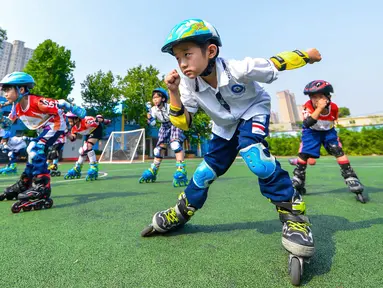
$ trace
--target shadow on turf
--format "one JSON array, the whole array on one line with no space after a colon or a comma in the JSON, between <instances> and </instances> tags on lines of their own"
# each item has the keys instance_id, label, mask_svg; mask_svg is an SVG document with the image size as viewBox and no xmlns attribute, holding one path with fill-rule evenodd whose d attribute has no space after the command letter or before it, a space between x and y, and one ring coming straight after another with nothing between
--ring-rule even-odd
<instances>
[{"instance_id":1,"label":"shadow on turf","mask_svg":"<svg viewBox=\"0 0 383 288\"><path fill-rule=\"evenodd\" d=\"M346 218L337 216L321 215L314 215L309 218L313 224L313 233L315 238L316 252L309 265L305 265L304 275L302 280L302 284L307 284L313 277L325 274L330 272L334 256L336 253L336 247L334 239L335 233L341 231L351 231L368 228L375 224L383 224L383 218L379 218L363 221L355 222L351 222ZM267 221L254 222L234 223L211 225L197 225L187 224L182 229L164 235L170 237L180 235L199 233L213 233L230 232L236 230L255 230L260 233L264 234L281 233L282 227L281 222L277 220L269 220ZM364 268L362 267L355 267L356 270ZM361 246L367 243L360 243Z\"/></svg>"},{"instance_id":2,"label":"shadow on turf","mask_svg":"<svg viewBox=\"0 0 383 288\"><path fill-rule=\"evenodd\" d=\"M321 186L313 186L307 188L307 194L304 195L307 196L312 195L329 194L346 193L352 195L350 196L354 196L354 194L349 191L347 187L341 188L336 189L328 191L325 191L325 188ZM383 192L383 188L371 187L367 187L365 186L363 194L366 200L369 201L370 199L369 194L372 193L381 193Z\"/></svg>"},{"instance_id":3,"label":"shadow on turf","mask_svg":"<svg viewBox=\"0 0 383 288\"><path fill-rule=\"evenodd\" d=\"M60 195L54 196L53 200L57 199L66 198L73 198L77 201L76 202L60 204L54 204L54 209L61 208L71 207L88 203L106 199L115 198L120 198L136 196L140 196L152 194L156 194L153 192L106 192L104 193L98 193L82 194Z\"/></svg>"}]
</instances>

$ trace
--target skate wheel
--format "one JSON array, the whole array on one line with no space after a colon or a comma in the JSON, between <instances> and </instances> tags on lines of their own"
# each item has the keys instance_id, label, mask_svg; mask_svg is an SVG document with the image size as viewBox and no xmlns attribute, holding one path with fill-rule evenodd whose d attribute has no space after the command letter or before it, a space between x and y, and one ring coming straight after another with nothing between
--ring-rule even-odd
<instances>
[{"instance_id":1,"label":"skate wheel","mask_svg":"<svg viewBox=\"0 0 383 288\"><path fill-rule=\"evenodd\" d=\"M139 181L139 183L144 183L145 180L142 178L140 178Z\"/></svg>"},{"instance_id":2,"label":"skate wheel","mask_svg":"<svg viewBox=\"0 0 383 288\"><path fill-rule=\"evenodd\" d=\"M0 197L0 201L1 201L5 200L6 196L3 194L1 194Z\"/></svg>"},{"instance_id":3,"label":"skate wheel","mask_svg":"<svg viewBox=\"0 0 383 288\"><path fill-rule=\"evenodd\" d=\"M28 212L32 210L32 205L28 206L26 206L22 207L22 208L24 212Z\"/></svg>"},{"instance_id":4,"label":"skate wheel","mask_svg":"<svg viewBox=\"0 0 383 288\"><path fill-rule=\"evenodd\" d=\"M56 173L55 172L51 172L51 176L54 177L56 176Z\"/></svg>"},{"instance_id":5,"label":"skate wheel","mask_svg":"<svg viewBox=\"0 0 383 288\"><path fill-rule=\"evenodd\" d=\"M148 179L145 180L146 183L150 183L151 181Z\"/></svg>"},{"instance_id":6,"label":"skate wheel","mask_svg":"<svg viewBox=\"0 0 383 288\"><path fill-rule=\"evenodd\" d=\"M56 171L56 176L60 177L61 176L61 172L59 170L57 173Z\"/></svg>"},{"instance_id":7,"label":"skate wheel","mask_svg":"<svg viewBox=\"0 0 383 288\"><path fill-rule=\"evenodd\" d=\"M50 209L53 205L53 200L50 198L46 199L46 200L44 204L45 209Z\"/></svg>"},{"instance_id":8,"label":"skate wheel","mask_svg":"<svg viewBox=\"0 0 383 288\"><path fill-rule=\"evenodd\" d=\"M301 281L301 265L299 259L296 257L292 257L290 262L289 265L289 271L291 282L294 286L299 286Z\"/></svg>"},{"instance_id":9,"label":"skate wheel","mask_svg":"<svg viewBox=\"0 0 383 288\"><path fill-rule=\"evenodd\" d=\"M41 202L37 202L34 207L34 210L41 210L43 207L43 203Z\"/></svg>"},{"instance_id":10,"label":"skate wheel","mask_svg":"<svg viewBox=\"0 0 383 288\"><path fill-rule=\"evenodd\" d=\"M359 194L356 194L356 199L360 202L364 204L366 203L366 200L361 193L357 193Z\"/></svg>"},{"instance_id":11,"label":"skate wheel","mask_svg":"<svg viewBox=\"0 0 383 288\"><path fill-rule=\"evenodd\" d=\"M11 207L11 209L12 213L19 213L21 211L21 207L20 207L18 202L14 203Z\"/></svg>"},{"instance_id":12,"label":"skate wheel","mask_svg":"<svg viewBox=\"0 0 383 288\"><path fill-rule=\"evenodd\" d=\"M147 237L155 233L157 231L152 227L154 226L151 225L147 226L143 231L142 229L141 236L142 237Z\"/></svg>"}]
</instances>

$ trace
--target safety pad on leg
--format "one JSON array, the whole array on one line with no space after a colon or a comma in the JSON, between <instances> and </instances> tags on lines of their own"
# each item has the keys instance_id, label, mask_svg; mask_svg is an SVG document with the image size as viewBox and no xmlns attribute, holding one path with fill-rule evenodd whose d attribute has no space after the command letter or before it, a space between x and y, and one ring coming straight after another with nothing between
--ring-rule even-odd
<instances>
[{"instance_id":1,"label":"safety pad on leg","mask_svg":"<svg viewBox=\"0 0 383 288\"><path fill-rule=\"evenodd\" d=\"M193 181L197 187L201 188L205 188L209 187L212 182L217 178L216 172L204 161L197 167L197 168L193 175Z\"/></svg>"},{"instance_id":2,"label":"safety pad on leg","mask_svg":"<svg viewBox=\"0 0 383 288\"><path fill-rule=\"evenodd\" d=\"M266 147L261 143L256 143L258 144L253 144L247 147L240 150L240 154L251 171L261 179L265 179L271 176L274 172L276 168L276 161L274 156L270 154Z\"/></svg>"}]
</instances>

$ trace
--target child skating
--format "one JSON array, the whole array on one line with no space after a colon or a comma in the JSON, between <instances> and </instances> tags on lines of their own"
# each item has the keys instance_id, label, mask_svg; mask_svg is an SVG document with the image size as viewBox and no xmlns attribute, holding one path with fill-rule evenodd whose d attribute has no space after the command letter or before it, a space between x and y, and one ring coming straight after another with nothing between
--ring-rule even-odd
<instances>
[{"instance_id":1,"label":"child skating","mask_svg":"<svg viewBox=\"0 0 383 288\"><path fill-rule=\"evenodd\" d=\"M29 130L35 130L48 125L50 129L44 129L43 132L31 141L27 148L28 160L26 167L19 180L14 184L5 189L4 194L10 197L17 197L18 201L13 204L11 209L13 213L18 213L22 210L29 211L33 208L37 210L44 208L51 208L54 202L50 197L51 193L50 176L46 161L46 152L49 147L54 144L60 135L64 133L66 126L62 109L73 112L81 117L85 117L85 110L79 107L73 105L64 100L55 100L41 96L33 95L30 90L34 87L35 82L32 76L23 72L14 72L5 76L0 82L0 86L5 95L8 103L13 104L12 110L5 122L14 122L17 118L21 120Z\"/></svg>"},{"instance_id":2,"label":"child skating","mask_svg":"<svg viewBox=\"0 0 383 288\"><path fill-rule=\"evenodd\" d=\"M111 121L98 114L96 117L91 116L87 116L83 119L81 119L75 114L71 112L65 113L71 128L67 136L71 141L75 141L77 137L77 134L84 136L83 146L79 150L79 157L74 167L70 169L64 177L64 179L72 179L81 177L81 172L85 156L88 157L90 166L87 173L86 181L90 180L92 181L98 179L98 174L99 168L95 152L93 149L93 147L98 140L102 139L103 134L103 130L102 123L108 125Z\"/></svg>"},{"instance_id":3,"label":"child skating","mask_svg":"<svg viewBox=\"0 0 383 288\"><path fill-rule=\"evenodd\" d=\"M218 57L219 49L222 44L221 39L216 29L208 22L198 19L190 19L175 25L162 48L162 52L168 53L176 58L180 70L187 77L181 78L175 69L164 78L170 94L170 120L176 126L187 131L192 123L193 115L201 107L213 120L213 136L209 144L209 151L204 157L204 161L199 165L184 192L180 195L176 206L155 213L151 225L142 232L142 236L148 236L154 233L163 233L182 227L205 203L210 185L227 171L239 153L249 168L258 178L261 193L276 206L280 219L283 223L282 234L282 244L291 254L289 262L293 283L300 281L300 272L303 268L303 260L312 256L315 250L314 242L308 218L305 214L305 205L300 196L295 192L288 174L269 151L265 138L268 134L270 111L270 96L258 82L270 83L277 79L278 71L294 69L322 60L317 49L310 49L306 52L301 50L280 53L270 59L258 58L247 58L238 61L234 60L230 61ZM240 194L240 190L232 192ZM292 275L299 275L298 279Z\"/></svg>"},{"instance_id":4,"label":"child skating","mask_svg":"<svg viewBox=\"0 0 383 288\"><path fill-rule=\"evenodd\" d=\"M186 165L184 162L184 154L182 146L185 138L182 130L171 123L169 117L169 113L168 94L166 90L162 88L157 88L152 91L152 101L154 105L153 108L150 103L147 103L148 117L148 123L152 126L154 126L157 119L161 124L158 135L158 140L153 152L154 156L154 160L150 168L144 171L139 181L141 183L154 182L156 181L158 172L166 149L169 144L171 148L174 152L176 157L176 171L173 175L173 186L176 187L186 186L188 183Z\"/></svg>"},{"instance_id":5,"label":"child skating","mask_svg":"<svg viewBox=\"0 0 383 288\"><path fill-rule=\"evenodd\" d=\"M341 174L350 191L356 194L357 200L362 203L366 202L362 194L364 188L356 174L343 150L333 123L338 119L338 107L335 103L331 101L331 93L333 93L333 87L329 82L322 80L316 80L307 84L304 90L304 94L309 96L310 100L305 103L303 113L304 118L301 145L297 160L296 167L293 173L294 175L292 181L294 186L299 193L306 194L305 181L307 164L309 159L320 157L320 148L322 144L329 154L335 157L341 169Z\"/></svg>"}]
</instances>

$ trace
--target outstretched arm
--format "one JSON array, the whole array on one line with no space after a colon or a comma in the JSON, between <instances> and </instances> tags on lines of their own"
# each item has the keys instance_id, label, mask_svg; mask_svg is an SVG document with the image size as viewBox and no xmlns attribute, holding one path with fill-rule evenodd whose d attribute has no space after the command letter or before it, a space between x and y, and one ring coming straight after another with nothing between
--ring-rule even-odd
<instances>
[{"instance_id":1,"label":"outstretched arm","mask_svg":"<svg viewBox=\"0 0 383 288\"><path fill-rule=\"evenodd\" d=\"M280 53L275 56L271 57L270 59L274 64L278 71L291 70L299 68L305 66L307 63L310 64L321 61L321 55L317 49L311 48L306 51L300 50L289 51Z\"/></svg>"}]
</instances>

